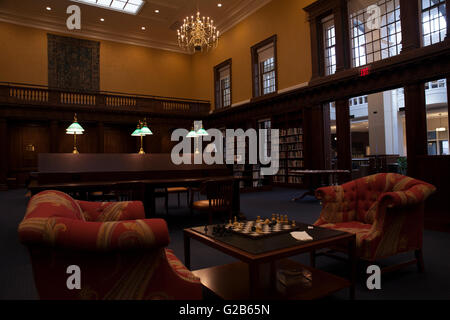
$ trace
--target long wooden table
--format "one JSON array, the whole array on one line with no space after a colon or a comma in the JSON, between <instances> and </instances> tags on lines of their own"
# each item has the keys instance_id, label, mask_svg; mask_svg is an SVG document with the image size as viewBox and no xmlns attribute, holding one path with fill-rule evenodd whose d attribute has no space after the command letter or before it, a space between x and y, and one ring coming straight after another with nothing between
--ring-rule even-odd
<instances>
[{"instance_id":1,"label":"long wooden table","mask_svg":"<svg viewBox=\"0 0 450 320\"><path fill-rule=\"evenodd\" d=\"M56 190L68 193L76 193L85 194L89 192L98 191L125 190L134 191L135 200L143 201L146 214L146 217L154 216L156 212L156 189L178 186L195 187L200 186L202 182L212 179L223 179L225 178L234 179L232 213L234 215L239 215L240 209L239 178L235 178L231 176L220 176L218 177L177 178L165 179L122 180L114 181L91 181L81 182L59 183L39 184L38 181L32 181L28 187L32 195L34 195L45 190Z\"/></svg>"},{"instance_id":2,"label":"long wooden table","mask_svg":"<svg viewBox=\"0 0 450 320\"><path fill-rule=\"evenodd\" d=\"M327 176L327 180L328 186L338 181L337 176L345 174L350 174L350 170L292 170L288 172L291 174L306 176L310 179L308 184L309 190L298 196L293 198L292 201L296 201L302 199L308 195L315 196L315 190L319 187L323 186L323 178Z\"/></svg>"}]
</instances>

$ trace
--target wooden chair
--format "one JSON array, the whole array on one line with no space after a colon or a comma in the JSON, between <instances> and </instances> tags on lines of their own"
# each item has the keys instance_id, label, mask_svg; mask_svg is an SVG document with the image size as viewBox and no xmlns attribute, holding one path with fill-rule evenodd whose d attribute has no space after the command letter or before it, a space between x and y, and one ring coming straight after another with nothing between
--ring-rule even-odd
<instances>
[{"instance_id":1,"label":"wooden chair","mask_svg":"<svg viewBox=\"0 0 450 320\"><path fill-rule=\"evenodd\" d=\"M212 224L212 217L216 212L225 213L231 218L232 206L233 184L233 180L228 178L221 179L216 179L208 180L202 183L200 190L200 194L206 195L207 200L201 200L193 202L191 208L191 215L194 210L202 212L208 212L209 218L209 224Z\"/></svg>"},{"instance_id":2,"label":"wooden chair","mask_svg":"<svg viewBox=\"0 0 450 320\"><path fill-rule=\"evenodd\" d=\"M182 193L186 193L186 199L188 206L189 204L189 188L183 187L171 187L166 189L167 194L166 201L165 206L166 204L166 210L168 210L168 195L173 194L177 194L178 200L178 209L180 206L180 194Z\"/></svg>"}]
</instances>

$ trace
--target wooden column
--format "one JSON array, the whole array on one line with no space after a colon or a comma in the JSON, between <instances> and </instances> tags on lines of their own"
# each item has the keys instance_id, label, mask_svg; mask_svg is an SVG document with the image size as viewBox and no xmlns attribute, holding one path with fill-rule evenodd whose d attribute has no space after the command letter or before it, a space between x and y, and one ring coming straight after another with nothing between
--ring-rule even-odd
<instances>
[{"instance_id":1,"label":"wooden column","mask_svg":"<svg viewBox=\"0 0 450 320\"><path fill-rule=\"evenodd\" d=\"M406 52L418 48L420 48L421 44L420 37L421 34L420 29L420 21L419 17L420 7L418 1L404 0L400 0L400 8L402 32L402 52Z\"/></svg>"},{"instance_id":2,"label":"wooden column","mask_svg":"<svg viewBox=\"0 0 450 320\"><path fill-rule=\"evenodd\" d=\"M336 122L337 128L336 132L337 136L337 142L338 164L338 169L351 170L352 166L351 141L350 121L349 104L347 99L336 101Z\"/></svg>"},{"instance_id":3,"label":"wooden column","mask_svg":"<svg viewBox=\"0 0 450 320\"><path fill-rule=\"evenodd\" d=\"M0 118L0 174L0 190L7 190L8 186L7 182L8 174L8 135L7 120L3 118Z\"/></svg>"},{"instance_id":4,"label":"wooden column","mask_svg":"<svg viewBox=\"0 0 450 320\"><path fill-rule=\"evenodd\" d=\"M449 88L450 81L450 77L447 77L446 82L447 80L447 108L449 112L450 110L449 104L450 102L450 86ZM449 140L450 138L450 111L448 114L448 129L447 129L449 133ZM450 38L448 36L447 41L449 41L450 43Z\"/></svg>"},{"instance_id":5,"label":"wooden column","mask_svg":"<svg viewBox=\"0 0 450 320\"><path fill-rule=\"evenodd\" d=\"M423 155L427 155L427 129L426 116L425 93L424 83L419 83L405 86L405 108L406 130L407 149L408 171L409 176L415 177L417 173L417 164L418 166L417 156Z\"/></svg>"},{"instance_id":6,"label":"wooden column","mask_svg":"<svg viewBox=\"0 0 450 320\"><path fill-rule=\"evenodd\" d=\"M350 52L349 27L347 8L347 0L341 0L338 6L333 9L335 28L336 36L336 72L338 72L350 68L350 61L351 63Z\"/></svg>"},{"instance_id":7,"label":"wooden column","mask_svg":"<svg viewBox=\"0 0 450 320\"><path fill-rule=\"evenodd\" d=\"M58 121L54 120L53 119L50 123L50 143L49 141L50 151L52 153L56 153L58 152L59 140L60 138L58 130Z\"/></svg>"},{"instance_id":8,"label":"wooden column","mask_svg":"<svg viewBox=\"0 0 450 320\"><path fill-rule=\"evenodd\" d=\"M97 145L97 152L100 153L104 153L105 149L104 136L104 123L102 122L98 122L97 125L97 136L98 140Z\"/></svg>"},{"instance_id":9,"label":"wooden column","mask_svg":"<svg viewBox=\"0 0 450 320\"><path fill-rule=\"evenodd\" d=\"M324 107L324 105L318 105L311 108L304 108L305 118L304 124L305 136L305 150L307 150L306 155L306 167L309 169L329 169L331 166L331 156L330 152L331 144L330 138L329 109Z\"/></svg>"},{"instance_id":10,"label":"wooden column","mask_svg":"<svg viewBox=\"0 0 450 320\"><path fill-rule=\"evenodd\" d=\"M449 21L450 13L450 0L446 0L446 16L447 26L447 30L446 41L449 41L450 43L450 32L449 23L448 23L450 20ZM447 86L448 88L448 85Z\"/></svg>"}]
</instances>

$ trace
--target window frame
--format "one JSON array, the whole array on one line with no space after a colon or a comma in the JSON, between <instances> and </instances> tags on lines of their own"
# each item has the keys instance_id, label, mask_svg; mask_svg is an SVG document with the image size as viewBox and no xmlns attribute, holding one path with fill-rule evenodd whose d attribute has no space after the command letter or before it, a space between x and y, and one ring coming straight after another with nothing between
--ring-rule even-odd
<instances>
[{"instance_id":1,"label":"window frame","mask_svg":"<svg viewBox=\"0 0 450 320\"><path fill-rule=\"evenodd\" d=\"M213 67L214 69L214 101L215 99L214 105L216 110L230 108L232 105L232 59L230 58ZM223 94L224 88L221 86L220 71L225 68L229 68L229 80L230 100L230 104L224 107L224 96Z\"/></svg>"},{"instance_id":2,"label":"window frame","mask_svg":"<svg viewBox=\"0 0 450 320\"><path fill-rule=\"evenodd\" d=\"M422 0L418 0L419 2L419 22L418 22L420 30L420 44L422 48L446 41L448 37L449 32L448 27L448 20L447 16L448 8L447 10L448 1L440 2L436 4L432 4L427 8L423 10L423 4ZM441 40L441 30L445 30L440 28L436 31L439 35L440 41L433 43L432 33L430 29L430 31L428 34L424 34L424 24L429 23L431 26L432 21L437 19L427 20L429 21L425 23L423 17L424 12L428 12L430 16L433 8L438 8L443 4L445 8L445 16L443 17L446 22L446 31L443 38ZM425 37L429 37L430 42L429 44L425 44Z\"/></svg>"},{"instance_id":3,"label":"window frame","mask_svg":"<svg viewBox=\"0 0 450 320\"><path fill-rule=\"evenodd\" d=\"M278 93L278 70L277 47L277 36L276 34L254 45L250 48L251 52L252 82L252 95L253 99L275 95ZM273 53L274 63L274 70L269 72L275 72L275 91L265 94L263 92L263 74L261 71L262 64L261 66L259 62L259 57L258 50L271 44L272 44L274 55Z\"/></svg>"}]
</instances>

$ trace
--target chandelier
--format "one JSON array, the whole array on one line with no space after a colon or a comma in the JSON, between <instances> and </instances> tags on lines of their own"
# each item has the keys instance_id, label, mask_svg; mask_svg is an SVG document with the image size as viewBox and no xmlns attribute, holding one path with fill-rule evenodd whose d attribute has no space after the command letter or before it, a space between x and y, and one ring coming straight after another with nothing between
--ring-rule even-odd
<instances>
[{"instance_id":1,"label":"chandelier","mask_svg":"<svg viewBox=\"0 0 450 320\"><path fill-rule=\"evenodd\" d=\"M197 16L186 17L183 21L183 25L177 30L178 36L178 40L179 46L187 51L191 52L195 52L202 51L205 47L208 51L211 48L216 48L218 44L219 32L214 25L214 21L208 17L204 17L200 18L200 12L197 12Z\"/></svg>"}]
</instances>

